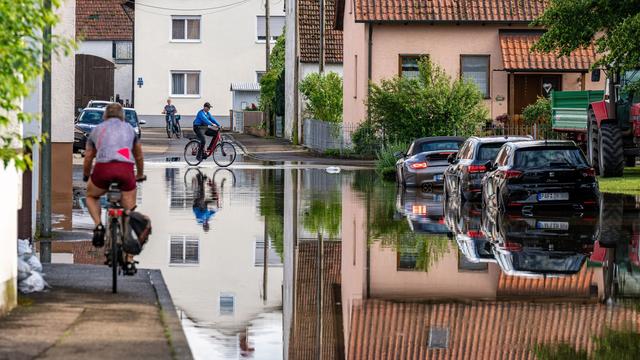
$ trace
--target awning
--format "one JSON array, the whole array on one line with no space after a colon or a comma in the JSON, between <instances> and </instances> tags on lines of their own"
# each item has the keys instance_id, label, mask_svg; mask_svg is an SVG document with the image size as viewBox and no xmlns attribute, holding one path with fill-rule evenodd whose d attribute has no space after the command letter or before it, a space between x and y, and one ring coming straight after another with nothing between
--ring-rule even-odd
<instances>
[{"instance_id":1,"label":"awning","mask_svg":"<svg viewBox=\"0 0 640 360\"><path fill-rule=\"evenodd\" d=\"M568 56L557 57L555 54L534 52L530 48L540 39L541 32L500 32L500 43L503 61L505 70L512 72L525 72L529 71L538 72L542 71L549 72L587 72L596 59L594 48L591 46L585 49L577 49Z\"/></svg>"},{"instance_id":2,"label":"awning","mask_svg":"<svg viewBox=\"0 0 640 360\"><path fill-rule=\"evenodd\" d=\"M260 90L260 84L258 83L232 83L229 90L234 91L255 92L259 92Z\"/></svg>"}]
</instances>

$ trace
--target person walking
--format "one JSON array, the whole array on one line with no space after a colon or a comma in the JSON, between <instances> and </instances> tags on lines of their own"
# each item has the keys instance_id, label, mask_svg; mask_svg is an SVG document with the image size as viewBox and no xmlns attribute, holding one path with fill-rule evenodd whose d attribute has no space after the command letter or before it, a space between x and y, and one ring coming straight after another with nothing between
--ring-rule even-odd
<instances>
[{"instance_id":1,"label":"person walking","mask_svg":"<svg viewBox=\"0 0 640 360\"><path fill-rule=\"evenodd\" d=\"M175 124L177 111L176 107L172 104L171 99L167 99L167 103L164 108L162 112L164 115L165 113L165 118L168 128L172 131L176 130L175 129ZM170 132L168 132L168 136L170 139Z\"/></svg>"},{"instance_id":2,"label":"person walking","mask_svg":"<svg viewBox=\"0 0 640 360\"><path fill-rule=\"evenodd\" d=\"M211 106L209 102L206 102L203 107L197 114L194 120L193 124L193 128L194 132L198 139L201 145L196 159L201 160L207 157L204 153L204 150L206 146L206 136L216 137L221 126L217 120L210 114ZM214 126L218 128L215 129L209 128Z\"/></svg>"}]
</instances>

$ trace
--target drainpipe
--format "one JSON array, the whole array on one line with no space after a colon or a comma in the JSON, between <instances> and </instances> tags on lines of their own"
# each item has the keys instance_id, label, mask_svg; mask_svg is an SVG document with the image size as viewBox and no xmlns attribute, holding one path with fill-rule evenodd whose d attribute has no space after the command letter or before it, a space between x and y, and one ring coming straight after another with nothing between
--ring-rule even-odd
<instances>
[{"instance_id":1,"label":"drainpipe","mask_svg":"<svg viewBox=\"0 0 640 360\"><path fill-rule=\"evenodd\" d=\"M42 59L44 70L42 85L42 135L47 136L41 146L41 167L40 224L40 259L42 263L51 263L51 213L52 209L51 205L52 179L51 181L52 163L52 158L51 154L52 144L51 103L52 99L51 54L50 48L52 33L52 28L49 24L44 30L44 42ZM44 7L50 11L52 7L51 0L44 0Z\"/></svg>"},{"instance_id":2,"label":"drainpipe","mask_svg":"<svg viewBox=\"0 0 640 360\"><path fill-rule=\"evenodd\" d=\"M369 85L372 79L372 49L373 43L372 39L373 33L373 23L368 23L368 40L367 63L367 69L368 75L367 80L368 78L367 85L367 100L369 99L370 91L370 87ZM367 120L370 124L371 120L371 114L367 108Z\"/></svg>"}]
</instances>

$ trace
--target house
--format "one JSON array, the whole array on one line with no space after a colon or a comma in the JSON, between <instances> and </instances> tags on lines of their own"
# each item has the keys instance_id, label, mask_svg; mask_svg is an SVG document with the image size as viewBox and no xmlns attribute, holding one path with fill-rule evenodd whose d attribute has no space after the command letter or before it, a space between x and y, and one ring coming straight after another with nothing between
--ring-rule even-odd
<instances>
[{"instance_id":1,"label":"house","mask_svg":"<svg viewBox=\"0 0 640 360\"><path fill-rule=\"evenodd\" d=\"M77 0L76 11L76 38L78 42L78 48L76 54L76 88L75 109L85 107L90 100L120 100L124 103L133 103L133 9L123 5L128 2L121 0Z\"/></svg>"},{"instance_id":2,"label":"house","mask_svg":"<svg viewBox=\"0 0 640 360\"><path fill-rule=\"evenodd\" d=\"M294 71L285 71L285 134L287 138L292 138L292 131L294 124L298 124L298 134L302 134L302 123L304 107L304 98L298 90L298 85L308 74L319 72L320 43L320 15L319 2L311 0L287 0L287 24L292 24L296 26L287 26L286 33L286 51L285 58L286 68ZM325 61L324 72L335 72L342 75L343 49L343 38L341 30L337 30L334 23L336 0L325 0Z\"/></svg>"},{"instance_id":3,"label":"house","mask_svg":"<svg viewBox=\"0 0 640 360\"><path fill-rule=\"evenodd\" d=\"M343 26L344 46L344 122L359 123L368 117L365 104L369 81L376 82L395 76L416 76L418 58L427 56L453 77L464 77L474 82L485 96L485 103L492 119L507 113L514 119L519 118L523 108L535 101L538 96L547 96L554 90L603 89L604 82L595 83L590 81L589 68L595 59L594 48L574 51L570 56L557 58L552 54L533 53L530 46L541 36L542 30L529 27L529 23L542 14L547 4L546 0L503 1L499 0L445 0L436 2L423 0L395 0L384 2L369 0L339 1L338 7L345 10L338 13L336 24Z\"/></svg>"},{"instance_id":4,"label":"house","mask_svg":"<svg viewBox=\"0 0 640 360\"><path fill-rule=\"evenodd\" d=\"M171 98L185 124L189 124L206 101L213 105L212 114L228 127L233 94L228 90L231 83L256 83L265 69L265 20L263 3L259 1L241 2L232 6L222 6L206 0L193 0L185 3L167 0L136 2L135 21L135 73L136 85L134 91L136 109L140 118L146 120L150 126L163 126L165 120L161 112L167 99ZM282 10L274 6L270 11L270 41L275 45L275 39L282 33L285 19Z\"/></svg>"}]
</instances>

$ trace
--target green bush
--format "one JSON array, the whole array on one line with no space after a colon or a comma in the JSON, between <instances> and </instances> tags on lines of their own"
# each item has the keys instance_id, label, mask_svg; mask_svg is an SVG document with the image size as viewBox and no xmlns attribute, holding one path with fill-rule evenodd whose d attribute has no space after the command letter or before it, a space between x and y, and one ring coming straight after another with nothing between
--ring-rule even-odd
<instances>
[{"instance_id":1,"label":"green bush","mask_svg":"<svg viewBox=\"0 0 640 360\"><path fill-rule=\"evenodd\" d=\"M375 156L380 151L381 141L374 126L369 122L362 122L359 126L351 135L351 139L354 149L353 149L356 154L367 156Z\"/></svg>"},{"instance_id":2,"label":"green bush","mask_svg":"<svg viewBox=\"0 0 640 360\"><path fill-rule=\"evenodd\" d=\"M376 130L382 130L386 137L385 141L407 143L418 137L445 135L471 135L488 119L488 112L483 99L483 95L473 83L464 79L451 79L441 68L426 58L419 62L419 76L414 79L400 77L384 80L379 84L370 84L370 94L367 104L371 119Z\"/></svg>"},{"instance_id":3,"label":"green bush","mask_svg":"<svg viewBox=\"0 0 640 360\"><path fill-rule=\"evenodd\" d=\"M530 125L537 124L542 125L546 125L550 124L551 120L551 105L549 99L542 97L538 97L536 102L525 107L522 114L525 124Z\"/></svg>"},{"instance_id":4,"label":"green bush","mask_svg":"<svg viewBox=\"0 0 640 360\"><path fill-rule=\"evenodd\" d=\"M302 80L299 87L306 100L305 112L307 116L313 119L323 121L337 123L342 122L343 106L343 80L336 72L330 72L326 74L314 73L310 74Z\"/></svg>"},{"instance_id":5,"label":"green bush","mask_svg":"<svg viewBox=\"0 0 640 360\"><path fill-rule=\"evenodd\" d=\"M273 48L269 58L270 67L269 71L264 74L260 80L260 90L259 107L261 111L269 111L273 114L282 115L284 112L284 86L285 70L284 66L285 62L285 38L284 33L278 38L276 43Z\"/></svg>"},{"instance_id":6,"label":"green bush","mask_svg":"<svg viewBox=\"0 0 640 360\"><path fill-rule=\"evenodd\" d=\"M394 180L396 173L396 163L399 159L394 155L398 152L406 152L407 148L406 144L400 143L394 143L384 147L384 148L377 153L376 170L384 179L389 180Z\"/></svg>"}]
</instances>

